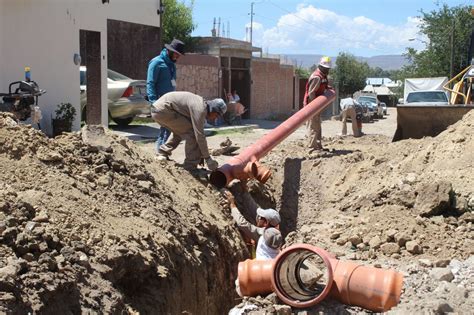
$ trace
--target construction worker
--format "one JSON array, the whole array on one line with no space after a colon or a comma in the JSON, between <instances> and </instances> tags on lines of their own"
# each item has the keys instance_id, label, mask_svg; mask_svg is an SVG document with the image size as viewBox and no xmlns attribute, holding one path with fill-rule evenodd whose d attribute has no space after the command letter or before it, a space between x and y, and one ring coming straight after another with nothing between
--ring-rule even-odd
<instances>
[{"instance_id":1,"label":"construction worker","mask_svg":"<svg viewBox=\"0 0 474 315\"><path fill-rule=\"evenodd\" d=\"M280 252L280 248L283 242L283 238L281 232L276 228L272 227L268 227L264 229L263 233L258 240L256 250L256 259L262 259L260 260L270 259L274 259Z\"/></svg>"},{"instance_id":2,"label":"construction worker","mask_svg":"<svg viewBox=\"0 0 474 315\"><path fill-rule=\"evenodd\" d=\"M356 101L352 97L341 99L340 103L342 122L343 125L342 130L342 135L347 135L347 118L350 117L352 124L352 128L354 137L359 137L363 135L362 130L362 122L363 110L361 105Z\"/></svg>"},{"instance_id":3,"label":"construction worker","mask_svg":"<svg viewBox=\"0 0 474 315\"><path fill-rule=\"evenodd\" d=\"M316 70L312 73L307 82L306 87L303 104L305 106L307 105L317 97L323 94L328 87L328 75L331 68L331 61L329 57L325 56L321 58L321 59ZM309 120L307 125L308 129L308 135L309 141L308 145L310 149L310 152L322 150L323 148L321 141L322 140L321 123L321 117L319 112Z\"/></svg>"},{"instance_id":4,"label":"construction worker","mask_svg":"<svg viewBox=\"0 0 474 315\"><path fill-rule=\"evenodd\" d=\"M181 56L185 54L184 47L184 42L174 39L170 44L166 44L160 54L149 61L147 76L147 96L149 101L153 103L168 92L176 91L176 66L175 64ZM161 125L156 142L156 151L158 152L160 146L166 142L170 135L170 130Z\"/></svg>"},{"instance_id":5,"label":"construction worker","mask_svg":"<svg viewBox=\"0 0 474 315\"><path fill-rule=\"evenodd\" d=\"M161 125L171 130L171 135L167 142L159 147L157 160L168 160L174 149L178 146L183 138L185 141L185 158L183 166L187 170L192 171L196 170L199 163L204 160L209 170L215 170L218 166L218 162L211 158L209 152L207 143L204 132L204 126L206 119L211 120L223 115L227 109L225 102L221 99L205 100L200 96L189 92L169 92L153 103L152 110L152 118Z\"/></svg>"},{"instance_id":6,"label":"construction worker","mask_svg":"<svg viewBox=\"0 0 474 315\"><path fill-rule=\"evenodd\" d=\"M267 209L257 208L256 213L256 225L252 224L245 219L239 210L236 205L234 196L229 191L225 191L225 195L227 198L231 210L231 214L238 228L247 244L250 244L253 248L257 243L256 254L254 258L261 259L270 259L275 257L278 253L283 240L278 228L281 221L279 213L275 210L270 208Z\"/></svg>"}]
</instances>

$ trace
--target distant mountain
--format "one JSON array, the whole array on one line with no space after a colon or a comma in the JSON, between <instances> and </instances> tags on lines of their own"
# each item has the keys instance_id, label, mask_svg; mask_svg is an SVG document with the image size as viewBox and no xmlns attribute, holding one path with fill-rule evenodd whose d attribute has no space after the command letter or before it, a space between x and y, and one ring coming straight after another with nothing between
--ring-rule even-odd
<instances>
[{"instance_id":1,"label":"distant mountain","mask_svg":"<svg viewBox=\"0 0 474 315\"><path fill-rule=\"evenodd\" d=\"M400 55L378 55L380 56L367 57L363 57L355 56L359 61L363 61L367 62L369 66L374 68L379 67L385 70L394 70L399 69L405 65L409 64L408 60L404 56ZM288 54L290 55L285 55L288 61L292 61L296 62L297 66L301 66L305 68L309 68L313 65L318 63L320 58L324 55L318 55ZM337 57L332 57L334 63Z\"/></svg>"}]
</instances>

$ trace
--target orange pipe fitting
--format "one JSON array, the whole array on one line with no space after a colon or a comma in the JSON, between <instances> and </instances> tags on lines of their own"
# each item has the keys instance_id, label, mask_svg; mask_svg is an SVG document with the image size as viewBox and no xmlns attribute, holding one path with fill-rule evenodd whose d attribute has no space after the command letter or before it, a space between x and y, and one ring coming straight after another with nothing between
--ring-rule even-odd
<instances>
[{"instance_id":1,"label":"orange pipe fitting","mask_svg":"<svg viewBox=\"0 0 474 315\"><path fill-rule=\"evenodd\" d=\"M264 184L271 175L271 171L257 162L262 158L277 145L291 134L305 122L315 115L324 110L335 98L335 91L331 89L327 89L323 95L319 96L307 105L279 125L252 145L248 147L238 155L228 160L227 163L211 173L210 178L210 182L218 188L224 188L234 179L245 180L251 178L255 178Z\"/></svg>"},{"instance_id":2,"label":"orange pipe fitting","mask_svg":"<svg viewBox=\"0 0 474 315\"><path fill-rule=\"evenodd\" d=\"M395 306L399 303L403 282L403 275L392 270L385 270L377 268L359 265L352 262L340 261L336 259L331 259L331 264L334 274L334 281L332 285L330 295L342 303L349 305L356 305L375 312L385 312Z\"/></svg>"},{"instance_id":3,"label":"orange pipe fitting","mask_svg":"<svg viewBox=\"0 0 474 315\"><path fill-rule=\"evenodd\" d=\"M239 271L238 275L240 288L243 295L252 296L269 293L273 290L284 303L297 308L313 307L329 295L344 304L359 306L375 312L383 312L387 311L399 303L403 281L403 275L394 271L359 265L354 263L337 260L333 255L322 249L311 245L303 244L296 244L285 249L273 260L249 260L239 263Z\"/></svg>"},{"instance_id":4,"label":"orange pipe fitting","mask_svg":"<svg viewBox=\"0 0 474 315\"><path fill-rule=\"evenodd\" d=\"M271 281L267 281L272 278L271 277L273 266L272 267L273 260L255 260L248 259L238 264L238 276L240 287L240 291L243 296L254 296L260 294L267 294L273 292L272 285Z\"/></svg>"}]
</instances>

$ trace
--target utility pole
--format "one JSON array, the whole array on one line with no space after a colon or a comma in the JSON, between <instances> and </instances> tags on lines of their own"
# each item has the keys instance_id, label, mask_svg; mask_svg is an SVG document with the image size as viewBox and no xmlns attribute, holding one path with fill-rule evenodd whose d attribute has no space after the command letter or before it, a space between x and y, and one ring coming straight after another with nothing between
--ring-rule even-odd
<instances>
[{"instance_id":1,"label":"utility pole","mask_svg":"<svg viewBox=\"0 0 474 315\"><path fill-rule=\"evenodd\" d=\"M250 42L252 48L253 45L252 39L253 27L253 14L254 16L253 10L254 2L251 2L251 14L250 12L251 17L250 34Z\"/></svg>"},{"instance_id":2,"label":"utility pole","mask_svg":"<svg viewBox=\"0 0 474 315\"><path fill-rule=\"evenodd\" d=\"M455 22L454 17L452 21L451 39L451 46L450 65L450 79L452 79L454 74L454 55L455 37Z\"/></svg>"}]
</instances>

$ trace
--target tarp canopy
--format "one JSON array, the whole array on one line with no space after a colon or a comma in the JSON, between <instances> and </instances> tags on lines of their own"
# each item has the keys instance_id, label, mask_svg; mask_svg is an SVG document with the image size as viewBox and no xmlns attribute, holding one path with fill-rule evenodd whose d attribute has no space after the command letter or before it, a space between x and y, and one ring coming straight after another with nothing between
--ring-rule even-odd
<instances>
[{"instance_id":1,"label":"tarp canopy","mask_svg":"<svg viewBox=\"0 0 474 315\"><path fill-rule=\"evenodd\" d=\"M443 86L448 82L448 77L433 77L431 78L409 78L405 79L404 94L404 99L405 101L409 92L417 91L436 90L443 90Z\"/></svg>"}]
</instances>

